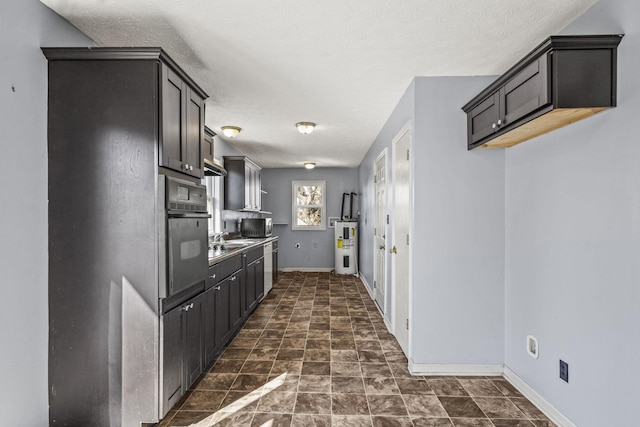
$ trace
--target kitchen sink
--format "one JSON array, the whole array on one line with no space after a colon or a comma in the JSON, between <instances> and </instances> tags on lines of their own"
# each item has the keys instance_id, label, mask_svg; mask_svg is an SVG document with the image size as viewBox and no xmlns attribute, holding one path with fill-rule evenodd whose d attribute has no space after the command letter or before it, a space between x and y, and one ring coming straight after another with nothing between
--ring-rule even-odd
<instances>
[{"instance_id":1,"label":"kitchen sink","mask_svg":"<svg viewBox=\"0 0 640 427\"><path fill-rule=\"evenodd\" d=\"M243 245L245 246L250 245L255 243L260 239L242 238L240 239L235 239L225 240L225 244L226 246L231 245Z\"/></svg>"},{"instance_id":2,"label":"kitchen sink","mask_svg":"<svg viewBox=\"0 0 640 427\"><path fill-rule=\"evenodd\" d=\"M236 242L231 242L227 241L222 245L228 250L246 247L250 245L252 243Z\"/></svg>"}]
</instances>

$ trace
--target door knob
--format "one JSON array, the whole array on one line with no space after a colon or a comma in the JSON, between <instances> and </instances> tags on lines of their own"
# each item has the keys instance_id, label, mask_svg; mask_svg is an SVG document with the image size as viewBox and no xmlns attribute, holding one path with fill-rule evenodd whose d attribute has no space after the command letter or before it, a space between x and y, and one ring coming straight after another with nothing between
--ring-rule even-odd
<instances>
[{"instance_id":1,"label":"door knob","mask_svg":"<svg viewBox=\"0 0 640 427\"><path fill-rule=\"evenodd\" d=\"M397 250L395 246L394 245L392 249L390 249L390 253L395 254L397 253Z\"/></svg>"}]
</instances>

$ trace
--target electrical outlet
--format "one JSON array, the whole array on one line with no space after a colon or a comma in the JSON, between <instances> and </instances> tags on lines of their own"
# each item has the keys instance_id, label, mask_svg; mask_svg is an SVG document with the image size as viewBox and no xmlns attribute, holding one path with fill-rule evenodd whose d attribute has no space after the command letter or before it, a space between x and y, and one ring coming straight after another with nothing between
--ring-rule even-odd
<instances>
[{"instance_id":1,"label":"electrical outlet","mask_svg":"<svg viewBox=\"0 0 640 427\"><path fill-rule=\"evenodd\" d=\"M569 370L568 363L560 359L559 364L559 375L561 379L568 383L569 381Z\"/></svg>"}]
</instances>

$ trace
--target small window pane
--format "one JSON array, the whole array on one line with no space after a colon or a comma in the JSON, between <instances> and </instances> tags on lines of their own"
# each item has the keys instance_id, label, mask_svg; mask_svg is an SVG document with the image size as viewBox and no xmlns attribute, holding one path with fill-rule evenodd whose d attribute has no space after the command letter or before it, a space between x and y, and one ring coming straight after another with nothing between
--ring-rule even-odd
<instances>
[{"instance_id":1,"label":"small window pane","mask_svg":"<svg viewBox=\"0 0 640 427\"><path fill-rule=\"evenodd\" d=\"M320 226L322 223L322 210L319 208L297 208L297 225L304 226Z\"/></svg>"},{"instance_id":2,"label":"small window pane","mask_svg":"<svg viewBox=\"0 0 640 427\"><path fill-rule=\"evenodd\" d=\"M310 186L306 185L302 185L297 187L297 191L296 204L300 206L309 205L322 205L323 197L322 191L322 187L313 185Z\"/></svg>"}]
</instances>

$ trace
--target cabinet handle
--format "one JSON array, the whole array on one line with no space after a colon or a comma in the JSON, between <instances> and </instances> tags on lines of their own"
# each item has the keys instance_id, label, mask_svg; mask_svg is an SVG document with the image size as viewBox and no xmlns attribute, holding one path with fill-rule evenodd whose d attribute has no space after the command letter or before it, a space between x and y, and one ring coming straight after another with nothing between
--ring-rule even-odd
<instances>
[{"instance_id":1,"label":"cabinet handle","mask_svg":"<svg viewBox=\"0 0 640 427\"><path fill-rule=\"evenodd\" d=\"M236 280L236 276L234 276L230 278L230 281L235 281Z\"/></svg>"},{"instance_id":2,"label":"cabinet handle","mask_svg":"<svg viewBox=\"0 0 640 427\"><path fill-rule=\"evenodd\" d=\"M256 264L260 264L260 261L257 261Z\"/></svg>"},{"instance_id":3,"label":"cabinet handle","mask_svg":"<svg viewBox=\"0 0 640 427\"><path fill-rule=\"evenodd\" d=\"M189 170L189 166L190 165L186 164L182 167L186 170Z\"/></svg>"},{"instance_id":4,"label":"cabinet handle","mask_svg":"<svg viewBox=\"0 0 640 427\"><path fill-rule=\"evenodd\" d=\"M183 307L184 311L188 311L193 308L193 303L189 304L188 304Z\"/></svg>"},{"instance_id":5,"label":"cabinet handle","mask_svg":"<svg viewBox=\"0 0 640 427\"><path fill-rule=\"evenodd\" d=\"M211 279L215 279L216 277L216 275L214 274L212 275L210 275L209 278Z\"/></svg>"},{"instance_id":6,"label":"cabinet handle","mask_svg":"<svg viewBox=\"0 0 640 427\"><path fill-rule=\"evenodd\" d=\"M497 128L497 124L495 123L492 124L492 129L495 131Z\"/></svg>"},{"instance_id":7,"label":"cabinet handle","mask_svg":"<svg viewBox=\"0 0 640 427\"><path fill-rule=\"evenodd\" d=\"M497 123L499 125L497 126L502 126L504 123L505 125L504 121L499 119Z\"/></svg>"},{"instance_id":8,"label":"cabinet handle","mask_svg":"<svg viewBox=\"0 0 640 427\"><path fill-rule=\"evenodd\" d=\"M191 165L189 166L189 170L193 171L191 170L193 170L193 166Z\"/></svg>"},{"instance_id":9,"label":"cabinet handle","mask_svg":"<svg viewBox=\"0 0 640 427\"><path fill-rule=\"evenodd\" d=\"M221 286L216 286L215 289L219 291L221 290Z\"/></svg>"}]
</instances>

